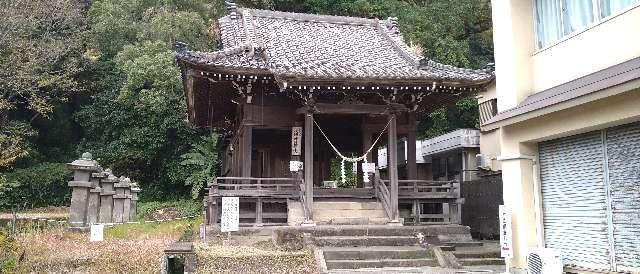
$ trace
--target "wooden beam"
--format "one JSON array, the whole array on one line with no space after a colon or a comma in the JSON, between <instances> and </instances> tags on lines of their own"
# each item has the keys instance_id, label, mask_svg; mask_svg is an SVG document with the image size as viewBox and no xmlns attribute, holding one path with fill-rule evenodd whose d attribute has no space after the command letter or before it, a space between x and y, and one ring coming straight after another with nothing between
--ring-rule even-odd
<instances>
[{"instance_id":1,"label":"wooden beam","mask_svg":"<svg viewBox=\"0 0 640 274\"><path fill-rule=\"evenodd\" d=\"M313 140L314 122L314 118L312 113L305 113L304 132L304 168L303 166L304 174L304 178L306 198L308 208L312 213L313 207L313 177L314 163Z\"/></svg>"},{"instance_id":2,"label":"wooden beam","mask_svg":"<svg viewBox=\"0 0 640 274\"><path fill-rule=\"evenodd\" d=\"M388 133L388 143L387 147L388 161L388 168L390 184L390 197L392 217L392 222L398 222L398 181L397 158L397 135L396 131L397 121L395 113L390 113L389 116L390 121Z\"/></svg>"},{"instance_id":3,"label":"wooden beam","mask_svg":"<svg viewBox=\"0 0 640 274\"><path fill-rule=\"evenodd\" d=\"M316 113L327 114L376 114L380 115L387 114L389 110L389 107L385 105L361 104L336 104L320 103L316 103L313 109ZM392 111L409 111L404 105L400 104L391 104L390 106ZM299 114L303 114L309 111L305 108L298 108L296 112Z\"/></svg>"}]
</instances>

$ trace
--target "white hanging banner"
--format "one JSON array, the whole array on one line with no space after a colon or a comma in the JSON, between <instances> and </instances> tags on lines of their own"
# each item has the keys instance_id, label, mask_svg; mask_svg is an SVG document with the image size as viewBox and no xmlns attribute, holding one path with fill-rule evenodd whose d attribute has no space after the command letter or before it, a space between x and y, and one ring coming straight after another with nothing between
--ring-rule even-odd
<instances>
[{"instance_id":1,"label":"white hanging banner","mask_svg":"<svg viewBox=\"0 0 640 274\"><path fill-rule=\"evenodd\" d=\"M221 227L220 225L221 232L239 231L239 197L222 197Z\"/></svg>"},{"instance_id":2,"label":"white hanging banner","mask_svg":"<svg viewBox=\"0 0 640 274\"><path fill-rule=\"evenodd\" d=\"M292 127L291 130L292 135L291 136L291 155L296 156L300 156L301 154L301 148L302 136L303 130L302 132L302 127Z\"/></svg>"},{"instance_id":3,"label":"white hanging banner","mask_svg":"<svg viewBox=\"0 0 640 274\"><path fill-rule=\"evenodd\" d=\"M504 258L513 258L513 254L512 233L511 211L509 207L505 205L500 205L499 208L500 237L500 244L501 256Z\"/></svg>"}]
</instances>

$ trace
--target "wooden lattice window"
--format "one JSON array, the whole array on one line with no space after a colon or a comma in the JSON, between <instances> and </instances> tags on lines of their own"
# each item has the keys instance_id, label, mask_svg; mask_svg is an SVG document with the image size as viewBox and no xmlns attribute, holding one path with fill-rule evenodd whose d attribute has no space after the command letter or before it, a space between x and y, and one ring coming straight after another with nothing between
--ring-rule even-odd
<instances>
[{"instance_id":1,"label":"wooden lattice window","mask_svg":"<svg viewBox=\"0 0 640 274\"><path fill-rule=\"evenodd\" d=\"M486 123L486 122L497 114L497 99L493 99L489 100L479 104L479 117L480 123L481 125Z\"/></svg>"}]
</instances>

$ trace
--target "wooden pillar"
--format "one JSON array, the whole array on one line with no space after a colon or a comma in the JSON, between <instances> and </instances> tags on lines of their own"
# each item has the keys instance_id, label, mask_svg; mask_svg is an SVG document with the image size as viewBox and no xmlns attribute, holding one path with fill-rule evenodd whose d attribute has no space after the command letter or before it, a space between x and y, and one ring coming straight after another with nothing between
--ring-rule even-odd
<instances>
[{"instance_id":1,"label":"wooden pillar","mask_svg":"<svg viewBox=\"0 0 640 274\"><path fill-rule=\"evenodd\" d=\"M363 138L362 142L363 146L363 153L367 151L366 150L370 148L372 144L372 136L371 132L367 131L363 131ZM372 188L373 186L373 176L371 175L369 179L369 182L365 182L363 183L365 188ZM374 151L372 149L371 153L367 154L366 156L366 160L369 164L373 162L373 155Z\"/></svg>"},{"instance_id":2,"label":"wooden pillar","mask_svg":"<svg viewBox=\"0 0 640 274\"><path fill-rule=\"evenodd\" d=\"M413 127L409 129L407 136L407 179L413 180L417 179L417 174L416 151L416 131ZM414 124L411 121L410 124Z\"/></svg>"},{"instance_id":3,"label":"wooden pillar","mask_svg":"<svg viewBox=\"0 0 640 274\"><path fill-rule=\"evenodd\" d=\"M390 193L391 211L393 216L391 222L394 223L398 223L398 181L397 158L397 118L395 113L390 113L389 116L390 121L388 133L388 143L387 147L388 155L388 166L390 185Z\"/></svg>"},{"instance_id":4,"label":"wooden pillar","mask_svg":"<svg viewBox=\"0 0 640 274\"><path fill-rule=\"evenodd\" d=\"M304 178L306 198L308 208L310 212L313 212L313 186L314 188L313 180L314 176L313 175L314 166L313 137L314 121L313 114L309 112L305 114L304 131Z\"/></svg>"},{"instance_id":5,"label":"wooden pillar","mask_svg":"<svg viewBox=\"0 0 640 274\"><path fill-rule=\"evenodd\" d=\"M252 134L253 126L243 126L243 130L240 144L241 154L241 177L251 177L252 151Z\"/></svg>"}]
</instances>

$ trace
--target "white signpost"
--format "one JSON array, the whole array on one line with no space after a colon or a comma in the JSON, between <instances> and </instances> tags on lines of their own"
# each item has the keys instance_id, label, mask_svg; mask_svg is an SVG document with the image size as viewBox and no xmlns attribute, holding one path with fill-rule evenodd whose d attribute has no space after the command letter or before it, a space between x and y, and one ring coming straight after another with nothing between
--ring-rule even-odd
<instances>
[{"instance_id":1,"label":"white signpost","mask_svg":"<svg viewBox=\"0 0 640 274\"><path fill-rule=\"evenodd\" d=\"M505 273L509 273L509 258L513 258L513 254L512 233L511 211L509 207L505 205L500 205L499 208L500 237L500 244L501 256L505 259L505 263L506 269Z\"/></svg>"},{"instance_id":2,"label":"white signpost","mask_svg":"<svg viewBox=\"0 0 640 274\"><path fill-rule=\"evenodd\" d=\"M238 231L239 229L239 197L222 197L221 227L220 225L221 232L225 232Z\"/></svg>"},{"instance_id":3,"label":"white signpost","mask_svg":"<svg viewBox=\"0 0 640 274\"><path fill-rule=\"evenodd\" d=\"M96 242L105 240L104 239L104 225L100 224L98 225L91 225L90 230L90 237L89 241L92 242Z\"/></svg>"},{"instance_id":4,"label":"white signpost","mask_svg":"<svg viewBox=\"0 0 640 274\"><path fill-rule=\"evenodd\" d=\"M300 156L301 154L302 131L302 127L292 127L291 132L292 133L291 138L291 155L296 156Z\"/></svg>"}]
</instances>

